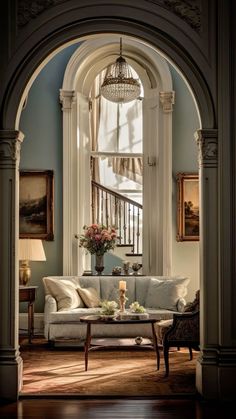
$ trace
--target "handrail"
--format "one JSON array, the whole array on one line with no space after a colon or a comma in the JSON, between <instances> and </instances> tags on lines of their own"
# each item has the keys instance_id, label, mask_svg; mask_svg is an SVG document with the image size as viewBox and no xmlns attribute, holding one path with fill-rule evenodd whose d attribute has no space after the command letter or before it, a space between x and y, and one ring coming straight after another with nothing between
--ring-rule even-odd
<instances>
[{"instance_id":1,"label":"handrail","mask_svg":"<svg viewBox=\"0 0 236 419\"><path fill-rule=\"evenodd\" d=\"M137 207L141 209L143 209L143 208L142 204L140 204L133 200L128 198L123 195L108 188L95 181L92 180L91 183L96 187L110 194L119 199Z\"/></svg>"},{"instance_id":2,"label":"handrail","mask_svg":"<svg viewBox=\"0 0 236 419\"><path fill-rule=\"evenodd\" d=\"M94 223L99 223L107 225L105 226L111 225L115 226L118 231L118 235L121 245L131 245L133 254L140 254L140 248L142 248L142 212L143 206L135 201L123 195L108 188L93 180L92 181L92 218Z\"/></svg>"}]
</instances>

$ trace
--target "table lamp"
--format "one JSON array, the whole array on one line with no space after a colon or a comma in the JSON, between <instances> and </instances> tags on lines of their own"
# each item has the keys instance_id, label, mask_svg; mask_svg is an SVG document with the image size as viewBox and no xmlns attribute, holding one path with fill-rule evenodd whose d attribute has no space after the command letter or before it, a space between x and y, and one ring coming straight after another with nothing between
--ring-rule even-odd
<instances>
[{"instance_id":1,"label":"table lamp","mask_svg":"<svg viewBox=\"0 0 236 419\"><path fill-rule=\"evenodd\" d=\"M31 277L31 269L29 263L29 261L46 261L45 253L43 247L42 240L38 239L20 239L19 242L19 261L20 259L19 277L20 285L27 285Z\"/></svg>"}]
</instances>

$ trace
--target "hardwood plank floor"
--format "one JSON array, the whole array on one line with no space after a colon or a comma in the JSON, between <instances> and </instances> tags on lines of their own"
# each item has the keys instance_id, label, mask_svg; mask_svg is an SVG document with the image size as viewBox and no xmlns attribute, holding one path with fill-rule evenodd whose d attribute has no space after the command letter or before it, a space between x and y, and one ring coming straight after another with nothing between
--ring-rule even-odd
<instances>
[{"instance_id":1,"label":"hardwood plank floor","mask_svg":"<svg viewBox=\"0 0 236 419\"><path fill-rule=\"evenodd\" d=\"M143 399L92 399L80 400L65 398L66 399L36 398L30 399L23 399L15 403L0 405L0 418L29 418L52 419L54 418L61 419L136 419L213 419L224 418L230 419L235 417L235 409L232 404L201 401L203 400L183 399L174 400L168 399L163 400Z\"/></svg>"}]
</instances>

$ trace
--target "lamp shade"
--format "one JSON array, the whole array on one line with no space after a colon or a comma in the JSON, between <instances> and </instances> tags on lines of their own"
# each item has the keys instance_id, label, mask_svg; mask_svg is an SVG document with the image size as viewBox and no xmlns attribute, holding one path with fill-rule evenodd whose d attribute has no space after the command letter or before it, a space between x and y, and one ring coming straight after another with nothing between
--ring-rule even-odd
<instances>
[{"instance_id":1,"label":"lamp shade","mask_svg":"<svg viewBox=\"0 0 236 419\"><path fill-rule=\"evenodd\" d=\"M43 261L46 261L46 258L42 242L42 240L38 239L20 239L19 242L19 260Z\"/></svg>"}]
</instances>

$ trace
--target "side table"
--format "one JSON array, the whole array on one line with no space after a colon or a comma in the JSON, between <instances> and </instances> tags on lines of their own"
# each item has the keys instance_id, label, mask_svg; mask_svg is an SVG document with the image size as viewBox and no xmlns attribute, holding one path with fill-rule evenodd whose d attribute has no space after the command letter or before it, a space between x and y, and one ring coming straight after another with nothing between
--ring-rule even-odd
<instances>
[{"instance_id":1,"label":"side table","mask_svg":"<svg viewBox=\"0 0 236 419\"><path fill-rule=\"evenodd\" d=\"M35 302L37 286L19 286L19 302L28 302L28 335L29 343L32 343L32 339L34 334L34 302Z\"/></svg>"}]
</instances>

